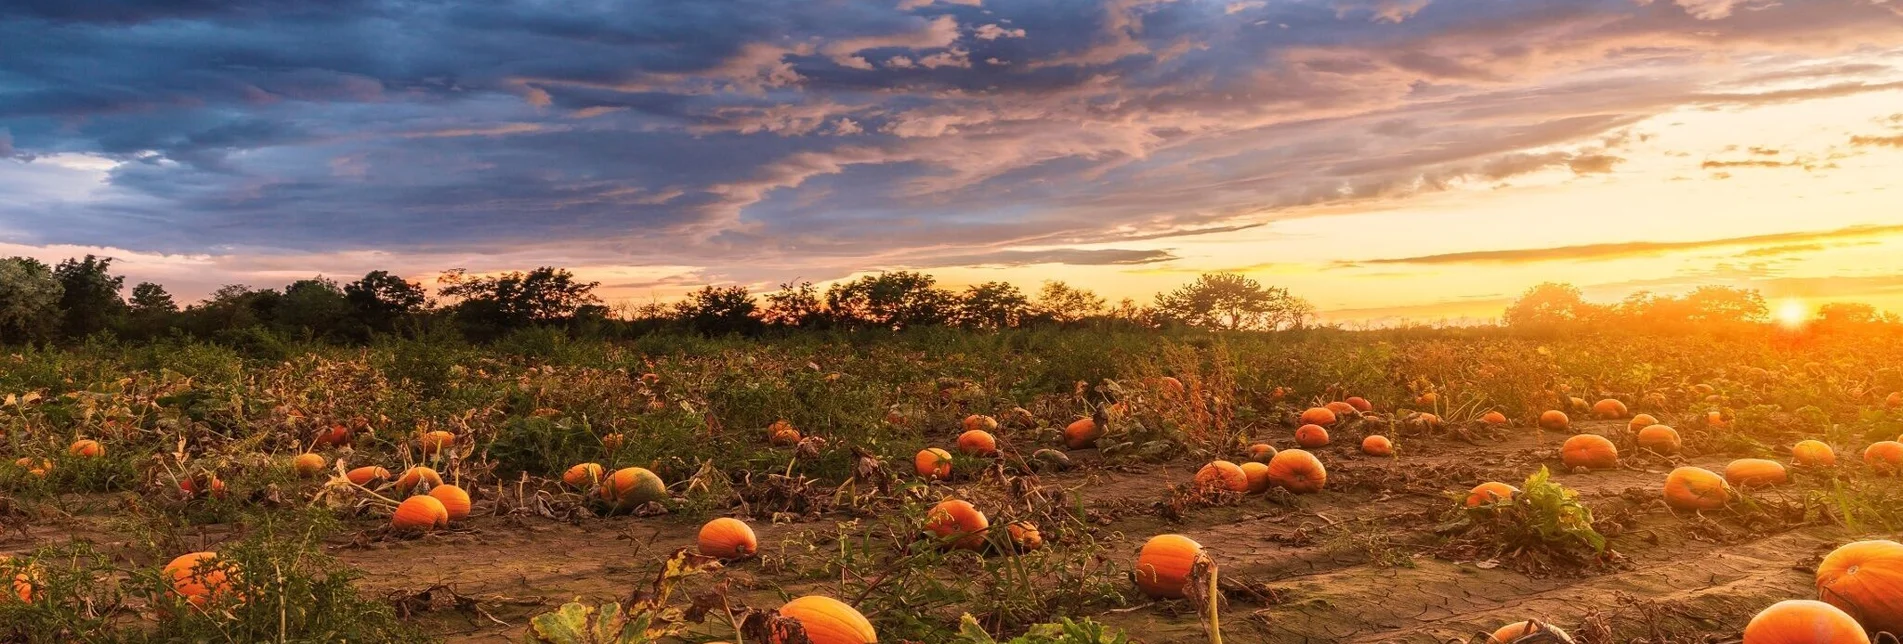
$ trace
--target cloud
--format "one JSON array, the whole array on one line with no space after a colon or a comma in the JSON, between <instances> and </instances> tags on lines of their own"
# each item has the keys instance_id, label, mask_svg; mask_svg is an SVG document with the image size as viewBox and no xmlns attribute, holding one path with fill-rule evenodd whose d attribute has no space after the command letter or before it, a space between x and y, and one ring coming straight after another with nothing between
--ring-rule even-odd
<instances>
[{"instance_id":1,"label":"cloud","mask_svg":"<svg viewBox=\"0 0 1903 644\"><path fill-rule=\"evenodd\" d=\"M1358 264L1412 264L1423 265L1446 264L1523 263L1550 261L1600 260L1656 255L1674 252L1712 248L1880 237L1903 234L1903 225L1867 225L1824 231L1795 232L1678 242L1658 242L1638 241L1542 248L1461 252L1388 259L1356 260Z\"/></svg>"},{"instance_id":2,"label":"cloud","mask_svg":"<svg viewBox=\"0 0 1903 644\"><path fill-rule=\"evenodd\" d=\"M1028 32L1020 28L1005 28L993 23L988 23L977 28L973 34L980 40L995 40L1001 38L1025 38Z\"/></svg>"},{"instance_id":3,"label":"cloud","mask_svg":"<svg viewBox=\"0 0 1903 644\"><path fill-rule=\"evenodd\" d=\"M963 266L1011 267L1045 264L1061 264L1087 266L1140 265L1171 261L1177 259L1171 252L1159 250L1088 249L1051 249L1034 251L1006 250L984 253L935 257L908 266L927 268Z\"/></svg>"},{"instance_id":4,"label":"cloud","mask_svg":"<svg viewBox=\"0 0 1903 644\"><path fill-rule=\"evenodd\" d=\"M1851 137L1851 144L1855 146L1879 146L1903 148L1903 135L1885 136L1864 136L1860 135Z\"/></svg>"}]
</instances>

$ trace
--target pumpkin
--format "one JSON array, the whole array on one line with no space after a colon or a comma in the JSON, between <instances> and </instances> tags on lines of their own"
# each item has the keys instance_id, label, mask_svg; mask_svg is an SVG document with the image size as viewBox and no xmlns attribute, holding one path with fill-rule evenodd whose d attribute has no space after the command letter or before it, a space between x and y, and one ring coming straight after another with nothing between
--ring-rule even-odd
<instances>
[{"instance_id":1,"label":"pumpkin","mask_svg":"<svg viewBox=\"0 0 1903 644\"><path fill-rule=\"evenodd\" d=\"M1278 451L1275 447L1267 443L1254 443L1247 448L1246 452L1250 461L1261 463L1267 463Z\"/></svg>"},{"instance_id":2,"label":"pumpkin","mask_svg":"<svg viewBox=\"0 0 1903 644\"><path fill-rule=\"evenodd\" d=\"M1520 491L1517 487L1499 482L1487 482L1474 487L1471 491L1465 502L1466 507L1473 508L1509 500Z\"/></svg>"},{"instance_id":3,"label":"pumpkin","mask_svg":"<svg viewBox=\"0 0 1903 644\"><path fill-rule=\"evenodd\" d=\"M1540 428L1551 431L1563 431L1569 428L1570 424L1570 420L1566 414L1559 410L1549 410L1542 413L1538 420L1538 424Z\"/></svg>"},{"instance_id":4,"label":"pumpkin","mask_svg":"<svg viewBox=\"0 0 1903 644\"><path fill-rule=\"evenodd\" d=\"M320 429L314 439L313 444L320 447L325 446L340 446L349 444L351 437L351 432L349 428L343 425L334 425L326 429Z\"/></svg>"},{"instance_id":5,"label":"pumpkin","mask_svg":"<svg viewBox=\"0 0 1903 644\"><path fill-rule=\"evenodd\" d=\"M1147 595L1154 598L1176 599L1184 597L1190 575L1198 559L1204 555L1202 545L1184 536L1175 534L1164 534L1150 538L1140 551L1134 576L1136 584Z\"/></svg>"},{"instance_id":6,"label":"pumpkin","mask_svg":"<svg viewBox=\"0 0 1903 644\"><path fill-rule=\"evenodd\" d=\"M1480 419L1483 423L1490 425L1505 425L1509 422L1506 416L1498 411L1489 411L1482 415Z\"/></svg>"},{"instance_id":7,"label":"pumpkin","mask_svg":"<svg viewBox=\"0 0 1903 644\"><path fill-rule=\"evenodd\" d=\"M1152 386L1160 390L1165 394L1171 396L1182 395L1186 390L1184 384L1177 378L1169 376L1163 376L1152 380L1151 381Z\"/></svg>"},{"instance_id":8,"label":"pumpkin","mask_svg":"<svg viewBox=\"0 0 1903 644\"><path fill-rule=\"evenodd\" d=\"M1418 405L1422 407L1432 408L1439 402L1439 397L1437 393L1429 392L1419 396L1416 401Z\"/></svg>"},{"instance_id":9,"label":"pumpkin","mask_svg":"<svg viewBox=\"0 0 1903 644\"><path fill-rule=\"evenodd\" d=\"M365 466L350 470L346 474L346 479L353 484L360 486L366 486L389 479L392 474L386 469L375 466Z\"/></svg>"},{"instance_id":10,"label":"pumpkin","mask_svg":"<svg viewBox=\"0 0 1903 644\"><path fill-rule=\"evenodd\" d=\"M643 373L640 377L640 381L642 384L649 385L657 384L661 379L659 374L649 372L647 373Z\"/></svg>"},{"instance_id":11,"label":"pumpkin","mask_svg":"<svg viewBox=\"0 0 1903 644\"><path fill-rule=\"evenodd\" d=\"M1778 485L1788 482L1788 476L1784 467L1775 461L1760 459L1737 459L1728 464L1724 471L1724 477L1731 486L1742 488L1748 488Z\"/></svg>"},{"instance_id":12,"label":"pumpkin","mask_svg":"<svg viewBox=\"0 0 1903 644\"><path fill-rule=\"evenodd\" d=\"M1618 460L1617 448L1611 441L1602 436L1591 434L1579 434L1570 438L1563 443L1561 450L1562 462L1570 468L1606 469L1616 467Z\"/></svg>"},{"instance_id":13,"label":"pumpkin","mask_svg":"<svg viewBox=\"0 0 1903 644\"><path fill-rule=\"evenodd\" d=\"M407 498L398 506L392 517L391 526L399 530L413 530L427 531L446 526L449 520L447 509L441 501L432 496L420 495Z\"/></svg>"},{"instance_id":14,"label":"pumpkin","mask_svg":"<svg viewBox=\"0 0 1903 644\"><path fill-rule=\"evenodd\" d=\"M19 571L14 575L11 588L12 593L7 599L16 598L23 603L33 603L35 596L35 586L41 582L37 567L30 563L19 567ZM11 555L0 554L0 568L11 561Z\"/></svg>"},{"instance_id":15,"label":"pumpkin","mask_svg":"<svg viewBox=\"0 0 1903 644\"><path fill-rule=\"evenodd\" d=\"M1487 644L1514 644L1518 642L1553 642L1571 644L1570 636L1559 628L1536 620L1511 623L1498 629L1490 635Z\"/></svg>"},{"instance_id":16,"label":"pumpkin","mask_svg":"<svg viewBox=\"0 0 1903 644\"><path fill-rule=\"evenodd\" d=\"M564 484L576 488L587 489L598 485L604 472L604 468L600 464L589 462L575 465L564 472L561 478Z\"/></svg>"},{"instance_id":17,"label":"pumpkin","mask_svg":"<svg viewBox=\"0 0 1903 644\"><path fill-rule=\"evenodd\" d=\"M814 595L809 595L792 600L781 607L778 612L781 616L798 621L810 644L876 644L877 636L870 622L860 613L849 605L829 597ZM772 639L773 644L782 644L787 637L777 632Z\"/></svg>"},{"instance_id":18,"label":"pumpkin","mask_svg":"<svg viewBox=\"0 0 1903 644\"><path fill-rule=\"evenodd\" d=\"M1343 418L1351 416L1359 415L1359 411L1353 406L1345 402L1339 401L1327 403L1324 407L1334 414L1339 418Z\"/></svg>"},{"instance_id":19,"label":"pumpkin","mask_svg":"<svg viewBox=\"0 0 1903 644\"><path fill-rule=\"evenodd\" d=\"M1248 477L1242 468L1231 462L1224 460L1216 460L1200 468L1194 478L1194 485L1200 489L1220 489L1238 492L1247 492L1249 488Z\"/></svg>"},{"instance_id":20,"label":"pumpkin","mask_svg":"<svg viewBox=\"0 0 1903 644\"><path fill-rule=\"evenodd\" d=\"M752 529L744 522L733 518L721 517L707 522L701 527L697 537L700 554L723 559L740 559L754 555L757 551L757 539Z\"/></svg>"},{"instance_id":21,"label":"pumpkin","mask_svg":"<svg viewBox=\"0 0 1903 644\"><path fill-rule=\"evenodd\" d=\"M984 430L974 429L963 432L957 439L956 444L961 453L976 456L995 456L998 452L996 444L996 438L990 433Z\"/></svg>"},{"instance_id":22,"label":"pumpkin","mask_svg":"<svg viewBox=\"0 0 1903 644\"><path fill-rule=\"evenodd\" d=\"M1903 544L1885 539L1849 543L1838 548L1826 556L1817 567L1816 580L1820 599L1846 612L1871 632L1903 633Z\"/></svg>"},{"instance_id":23,"label":"pumpkin","mask_svg":"<svg viewBox=\"0 0 1903 644\"><path fill-rule=\"evenodd\" d=\"M1575 411L1591 411L1591 406L1582 398L1574 396L1568 398L1568 404L1569 408Z\"/></svg>"},{"instance_id":24,"label":"pumpkin","mask_svg":"<svg viewBox=\"0 0 1903 644\"><path fill-rule=\"evenodd\" d=\"M1641 431L1648 426L1661 424L1656 418L1648 414L1642 414L1635 415L1628 423L1628 430L1636 432Z\"/></svg>"},{"instance_id":25,"label":"pumpkin","mask_svg":"<svg viewBox=\"0 0 1903 644\"><path fill-rule=\"evenodd\" d=\"M455 485L449 484L445 484L432 487L427 495L436 499L444 506L449 521L460 521L468 517L471 507L471 499L467 492Z\"/></svg>"},{"instance_id":26,"label":"pumpkin","mask_svg":"<svg viewBox=\"0 0 1903 644\"><path fill-rule=\"evenodd\" d=\"M1361 445L1361 450L1368 455L1383 457L1393 456L1393 446L1391 441L1385 437L1380 435L1371 435L1364 438Z\"/></svg>"},{"instance_id":27,"label":"pumpkin","mask_svg":"<svg viewBox=\"0 0 1903 644\"><path fill-rule=\"evenodd\" d=\"M968 502L954 499L941 502L932 508L928 514L926 525L927 530L942 539L951 539L953 547L969 550L978 550L982 548L989 525L985 515Z\"/></svg>"},{"instance_id":28,"label":"pumpkin","mask_svg":"<svg viewBox=\"0 0 1903 644\"><path fill-rule=\"evenodd\" d=\"M23 468L28 470L28 474L38 477L44 478L49 471L53 469L53 462L48 459L42 458L37 461L30 457L21 457L13 463L18 467Z\"/></svg>"},{"instance_id":29,"label":"pumpkin","mask_svg":"<svg viewBox=\"0 0 1903 644\"><path fill-rule=\"evenodd\" d=\"M1903 392L1892 392L1886 397L1885 402L1886 408L1893 408L1903 407Z\"/></svg>"},{"instance_id":30,"label":"pumpkin","mask_svg":"<svg viewBox=\"0 0 1903 644\"><path fill-rule=\"evenodd\" d=\"M1698 395L1703 396L1711 395L1715 393L1715 388L1708 384L1700 383L1692 386L1692 391Z\"/></svg>"},{"instance_id":31,"label":"pumpkin","mask_svg":"<svg viewBox=\"0 0 1903 644\"><path fill-rule=\"evenodd\" d=\"M1881 441L1871 445L1864 451L1863 458L1866 464L1881 475L1895 475L1903 464L1903 442L1891 441Z\"/></svg>"},{"instance_id":32,"label":"pumpkin","mask_svg":"<svg viewBox=\"0 0 1903 644\"><path fill-rule=\"evenodd\" d=\"M214 474L202 473L182 478L179 482L179 489L188 496L195 497L202 493L207 493L216 498L224 498L226 490L225 483Z\"/></svg>"},{"instance_id":33,"label":"pumpkin","mask_svg":"<svg viewBox=\"0 0 1903 644\"><path fill-rule=\"evenodd\" d=\"M1676 430L1668 426L1660 424L1653 424L1640 429L1636 438L1639 447L1661 454L1669 455L1678 453L1682 448L1682 440Z\"/></svg>"},{"instance_id":34,"label":"pumpkin","mask_svg":"<svg viewBox=\"0 0 1903 644\"><path fill-rule=\"evenodd\" d=\"M618 509L628 509L667 498L666 485L658 475L642 467L630 467L617 470L603 483L600 492L602 498Z\"/></svg>"},{"instance_id":35,"label":"pumpkin","mask_svg":"<svg viewBox=\"0 0 1903 644\"><path fill-rule=\"evenodd\" d=\"M1314 407L1306 410L1300 415L1299 420L1303 424L1323 426L1328 426L1334 424L1337 420L1336 414L1332 411L1323 407Z\"/></svg>"},{"instance_id":36,"label":"pumpkin","mask_svg":"<svg viewBox=\"0 0 1903 644\"><path fill-rule=\"evenodd\" d=\"M1102 431L1092 418L1083 418L1069 424L1064 430L1065 444L1072 449L1081 449L1091 447L1102 436Z\"/></svg>"},{"instance_id":37,"label":"pumpkin","mask_svg":"<svg viewBox=\"0 0 1903 644\"><path fill-rule=\"evenodd\" d=\"M1815 440L1805 440L1796 444L1792 451L1794 464L1803 467L1830 467L1835 465L1836 456L1832 447L1824 442Z\"/></svg>"},{"instance_id":38,"label":"pumpkin","mask_svg":"<svg viewBox=\"0 0 1903 644\"><path fill-rule=\"evenodd\" d=\"M1729 423L1725 418L1723 412L1715 410L1707 412L1706 423L1709 427L1722 429L1728 427Z\"/></svg>"},{"instance_id":39,"label":"pumpkin","mask_svg":"<svg viewBox=\"0 0 1903 644\"><path fill-rule=\"evenodd\" d=\"M1254 461L1241 463L1240 467L1247 480L1247 491L1251 493L1258 493L1265 492L1272 484L1269 475L1269 469L1266 464Z\"/></svg>"},{"instance_id":40,"label":"pumpkin","mask_svg":"<svg viewBox=\"0 0 1903 644\"><path fill-rule=\"evenodd\" d=\"M1322 489L1326 481L1326 472L1321 462L1309 452L1299 449L1291 449L1278 452L1268 464L1270 480L1275 484L1295 493L1313 493Z\"/></svg>"},{"instance_id":41,"label":"pumpkin","mask_svg":"<svg viewBox=\"0 0 1903 644\"><path fill-rule=\"evenodd\" d=\"M456 436L448 431L436 430L422 434L418 441L422 453L429 455L435 455L446 449L453 449L456 442Z\"/></svg>"},{"instance_id":42,"label":"pumpkin","mask_svg":"<svg viewBox=\"0 0 1903 644\"><path fill-rule=\"evenodd\" d=\"M928 480L942 480L947 479L951 476L953 463L951 453L939 448L927 448L917 453L914 460L915 470L919 476Z\"/></svg>"},{"instance_id":43,"label":"pumpkin","mask_svg":"<svg viewBox=\"0 0 1903 644\"><path fill-rule=\"evenodd\" d=\"M1629 411L1624 403L1615 399L1607 398L1594 403L1591 410L1595 417L1604 420L1618 419L1627 417Z\"/></svg>"},{"instance_id":44,"label":"pumpkin","mask_svg":"<svg viewBox=\"0 0 1903 644\"><path fill-rule=\"evenodd\" d=\"M408 494L415 490L419 485L426 485L432 488L443 484L441 477L434 469L422 466L416 466L405 471L396 481L395 488L400 494Z\"/></svg>"},{"instance_id":45,"label":"pumpkin","mask_svg":"<svg viewBox=\"0 0 1903 644\"><path fill-rule=\"evenodd\" d=\"M1667 505L1675 509L1692 511L1717 509L1725 506L1730 496L1730 490L1725 480L1716 473L1700 468L1690 466L1675 468L1667 477L1662 491Z\"/></svg>"},{"instance_id":46,"label":"pumpkin","mask_svg":"<svg viewBox=\"0 0 1903 644\"><path fill-rule=\"evenodd\" d=\"M1442 426L1442 420L1438 415L1430 413L1420 413L1413 418L1410 422L1414 425L1424 429L1436 429Z\"/></svg>"},{"instance_id":47,"label":"pumpkin","mask_svg":"<svg viewBox=\"0 0 1903 644\"><path fill-rule=\"evenodd\" d=\"M69 454L76 457L85 458L95 458L103 456L103 447L98 441L87 439L82 439L76 441L69 446Z\"/></svg>"},{"instance_id":48,"label":"pumpkin","mask_svg":"<svg viewBox=\"0 0 1903 644\"><path fill-rule=\"evenodd\" d=\"M235 575L219 562L217 554L212 552L195 552L179 556L168 563L163 569L163 573L171 579L172 593L196 607L202 608L211 603L229 598L241 600L241 596L235 594L232 587Z\"/></svg>"},{"instance_id":49,"label":"pumpkin","mask_svg":"<svg viewBox=\"0 0 1903 644\"><path fill-rule=\"evenodd\" d=\"M769 426L768 431L770 445L781 447L789 447L798 444L803 436L789 421L782 419L776 421Z\"/></svg>"},{"instance_id":50,"label":"pumpkin","mask_svg":"<svg viewBox=\"0 0 1903 644\"><path fill-rule=\"evenodd\" d=\"M294 473L301 477L308 477L317 475L325 470L327 464L323 456L313 453L302 453L293 459L292 466Z\"/></svg>"},{"instance_id":51,"label":"pumpkin","mask_svg":"<svg viewBox=\"0 0 1903 644\"><path fill-rule=\"evenodd\" d=\"M1326 446L1329 442L1328 431L1319 425L1308 424L1302 426L1295 431L1296 442L1304 448L1315 448Z\"/></svg>"},{"instance_id":52,"label":"pumpkin","mask_svg":"<svg viewBox=\"0 0 1903 644\"><path fill-rule=\"evenodd\" d=\"M605 452L611 453L618 452L626 441L621 433L611 433L602 436L600 441Z\"/></svg>"},{"instance_id":53,"label":"pumpkin","mask_svg":"<svg viewBox=\"0 0 1903 644\"><path fill-rule=\"evenodd\" d=\"M1035 523L1021 520L1006 525L1006 530L1012 545L1017 552L1029 552L1039 550L1043 544L1041 533Z\"/></svg>"},{"instance_id":54,"label":"pumpkin","mask_svg":"<svg viewBox=\"0 0 1903 644\"><path fill-rule=\"evenodd\" d=\"M1369 401L1362 397L1356 396L1346 398L1344 402L1358 412L1368 412L1373 411L1373 406Z\"/></svg>"},{"instance_id":55,"label":"pumpkin","mask_svg":"<svg viewBox=\"0 0 1903 644\"><path fill-rule=\"evenodd\" d=\"M1772 605L1754 616L1744 629L1743 644L1867 644L1871 641L1860 624L1844 611L1827 603L1813 600L1785 600Z\"/></svg>"},{"instance_id":56,"label":"pumpkin","mask_svg":"<svg viewBox=\"0 0 1903 644\"><path fill-rule=\"evenodd\" d=\"M1289 389L1281 386L1277 386L1270 392L1270 400L1273 402L1279 402L1285 399L1291 393Z\"/></svg>"}]
</instances>

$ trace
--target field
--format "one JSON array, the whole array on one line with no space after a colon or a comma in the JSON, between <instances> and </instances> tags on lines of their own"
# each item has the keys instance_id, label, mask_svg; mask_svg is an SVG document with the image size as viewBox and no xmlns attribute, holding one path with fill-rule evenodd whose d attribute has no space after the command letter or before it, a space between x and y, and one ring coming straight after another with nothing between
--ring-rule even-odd
<instances>
[{"instance_id":1,"label":"field","mask_svg":"<svg viewBox=\"0 0 1903 644\"><path fill-rule=\"evenodd\" d=\"M1903 435L1903 410L1886 397L1903 387L1903 337L1887 327L1812 334L1756 327L1715 334L1583 333L1541 338L1491 330L1312 331L1234 334L1035 330L984 333L943 329L720 341L670 334L611 344L530 331L487 346L413 340L259 354L189 342L14 351L0 365L0 565L29 602L0 599L0 641L749 641L786 623L770 610L805 594L838 598L868 618L882 642L1129 641L1313 642L1484 642L1497 627L1530 618L1560 626L1577 642L1735 642L1752 615L1783 599L1816 599L1818 561L1848 541L1896 538L1903 526L1903 486L1865 448ZM1234 491L1198 472L1216 459L1245 463L1258 442L1289 453L1310 409L1356 397L1372 411L1344 410L1311 452L1327 471L1320 492ZM1675 467L1722 471L1741 458L1771 459L1788 469L1788 483L1730 486L1708 510L1669 506L1662 490ZM1131 579L1146 540L1177 533L1202 545L1207 563L1190 565L1186 599L1154 598ZM393 507L431 486L394 480L420 464L470 496L468 517L414 531L393 526ZM757 536L757 553L719 563L695 554L701 525L717 517L741 518ZM626 640L562 638L563 620L612 601L647 630ZM651 470L667 488L651 498L595 477L563 478L580 463ZM183 600L166 563L196 551L215 552L222 584L202 574L197 603ZM1602 467L1568 467L1560 446L1577 433L1606 436L1619 457ZM989 519L981 539L967 539L932 509L946 498L968 501ZM1633 415L1675 428L1682 450L1642 448ZM1830 444L1835 466L1798 466L1791 448L1804 439ZM1469 491L1485 481L1512 484L1520 494L1469 509ZM961 434L974 426L996 437L995 456L961 451ZM950 477L930 481L937 461L914 459L927 447L947 450ZM391 475L353 483L345 473L371 465ZM293 457L318 453L322 471L298 473ZM1391 456L1364 452L1369 435L1390 439ZM1564 411L1570 423L1541 425L1547 411Z\"/></svg>"}]
</instances>

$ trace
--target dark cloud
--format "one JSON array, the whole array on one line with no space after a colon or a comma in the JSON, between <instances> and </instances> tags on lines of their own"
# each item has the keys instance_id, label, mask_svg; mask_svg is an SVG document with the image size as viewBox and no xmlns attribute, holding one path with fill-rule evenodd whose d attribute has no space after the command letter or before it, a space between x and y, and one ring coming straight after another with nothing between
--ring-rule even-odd
<instances>
[{"instance_id":1,"label":"dark cloud","mask_svg":"<svg viewBox=\"0 0 1903 644\"><path fill-rule=\"evenodd\" d=\"M1178 258L1168 251L1156 250L1092 249L1052 249L1036 251L999 251L987 253L937 257L916 265L922 268L957 266L1022 266L1042 264L1060 264L1093 266L1150 264L1174 260Z\"/></svg>"}]
</instances>

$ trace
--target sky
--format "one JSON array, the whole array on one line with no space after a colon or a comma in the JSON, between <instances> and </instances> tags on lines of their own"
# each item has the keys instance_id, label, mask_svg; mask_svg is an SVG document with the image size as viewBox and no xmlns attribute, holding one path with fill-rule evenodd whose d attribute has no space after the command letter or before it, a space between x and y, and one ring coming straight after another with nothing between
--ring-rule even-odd
<instances>
[{"instance_id":1,"label":"sky","mask_svg":"<svg viewBox=\"0 0 1903 644\"><path fill-rule=\"evenodd\" d=\"M571 268L613 303L665 301L704 284L742 284L764 291L789 280L832 281L884 270L926 270L951 287L1002 279L1030 289L1049 278L1140 301L1209 271L1238 271L1311 300L1326 321L1354 323L1491 319L1520 292L1543 281L1573 282L1595 301L1716 284L1760 289L1773 303L1856 300L1903 312L1903 0L705 0L697 2L335 0L17 0L0 9L0 256L110 255L130 282L157 281L188 301L230 282L270 288L318 274L347 281L381 268L424 282L450 267L485 273L553 265Z\"/></svg>"}]
</instances>

